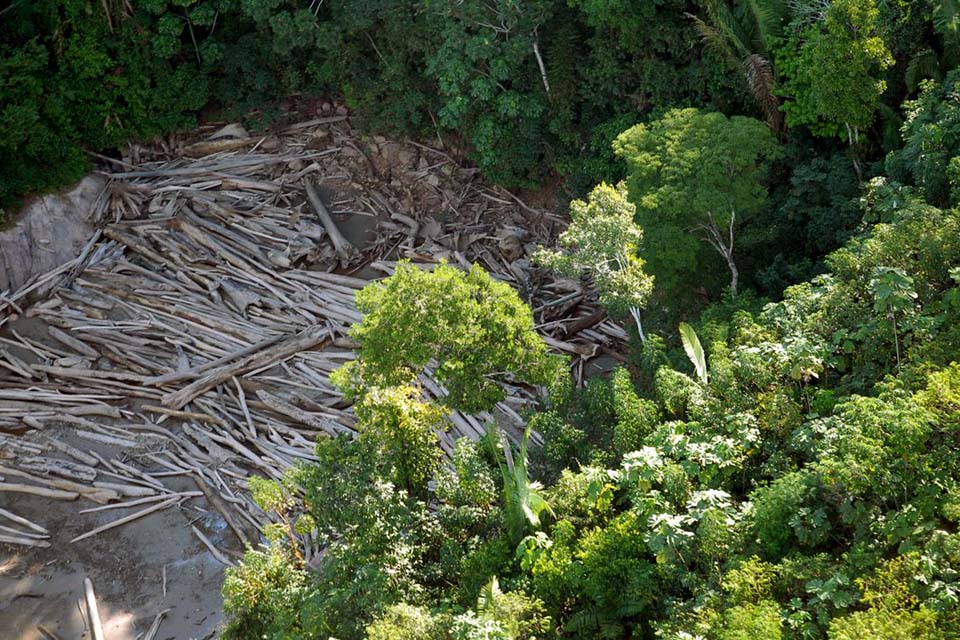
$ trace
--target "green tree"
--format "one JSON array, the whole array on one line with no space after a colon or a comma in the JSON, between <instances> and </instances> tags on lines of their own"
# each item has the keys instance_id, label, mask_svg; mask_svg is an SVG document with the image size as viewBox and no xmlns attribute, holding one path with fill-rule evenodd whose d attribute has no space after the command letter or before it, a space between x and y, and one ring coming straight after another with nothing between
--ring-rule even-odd
<instances>
[{"instance_id":1,"label":"green tree","mask_svg":"<svg viewBox=\"0 0 960 640\"><path fill-rule=\"evenodd\" d=\"M886 84L882 73L895 62L878 31L879 10L875 0L835 0L824 6L819 3L808 5L808 10L799 12L792 24L791 35L778 51L778 67L785 77L777 93L786 98L783 108L788 126L809 125L815 135L845 137L852 148L858 144L860 131L867 129L872 123ZM855 158L855 167L862 181L862 171Z\"/></svg>"},{"instance_id":2,"label":"green tree","mask_svg":"<svg viewBox=\"0 0 960 640\"><path fill-rule=\"evenodd\" d=\"M958 199L951 197L951 160L960 155L960 100L957 93L959 75L957 71L951 71L942 82L925 81L922 85L922 89L916 100L904 102L906 117L902 130L904 145L901 149L889 155L886 162L886 169L894 180L922 188L927 201L939 207L947 207Z\"/></svg>"},{"instance_id":3,"label":"green tree","mask_svg":"<svg viewBox=\"0 0 960 640\"><path fill-rule=\"evenodd\" d=\"M488 410L505 396L497 380L507 377L530 384L547 384L557 372L556 361L548 355L546 343L535 333L532 312L509 285L495 281L478 265L465 272L442 263L430 272L401 261L393 275L383 281L369 285L357 294L357 307L364 314L362 321L352 327L351 334L360 344L358 360L347 364L339 375L341 384L359 391L366 386L390 386L408 383L422 373L431 361L436 361L435 377L449 390L448 401L453 408L468 411Z\"/></svg>"},{"instance_id":4,"label":"green tree","mask_svg":"<svg viewBox=\"0 0 960 640\"><path fill-rule=\"evenodd\" d=\"M390 387L374 387L366 390L354 407L360 439L369 443L386 471L385 476L400 488L415 496L426 496L427 484L438 469L443 456L438 434L447 428L444 407L423 401L421 389L405 385Z\"/></svg>"},{"instance_id":5,"label":"green tree","mask_svg":"<svg viewBox=\"0 0 960 640\"><path fill-rule=\"evenodd\" d=\"M769 128L758 120L741 116L727 117L719 113L707 113L690 108L669 110L661 119L649 124L639 124L621 134L615 142L615 151L628 162L629 174L627 180L628 191L637 208L637 218L646 233L646 253L653 272L669 294L677 294L703 264L699 254L701 243L694 231L721 256L730 272L730 287L733 294L737 293L740 276L734 257L737 226L761 210L768 191L761 181L765 162L777 152L777 143Z\"/></svg>"},{"instance_id":6,"label":"green tree","mask_svg":"<svg viewBox=\"0 0 960 640\"><path fill-rule=\"evenodd\" d=\"M870 282L871 289L875 300L874 311L885 314L891 321L894 334L898 371L902 370L899 338L897 326L897 313L905 313L911 309L918 296L914 289L914 283L912 278L899 268L877 267Z\"/></svg>"},{"instance_id":7,"label":"green tree","mask_svg":"<svg viewBox=\"0 0 960 640\"><path fill-rule=\"evenodd\" d=\"M558 245L570 251L566 252L541 248L534 257L537 262L564 275L573 277L586 273L591 276L598 290L601 304L612 314L630 314L634 321L641 341L645 339L640 312L652 292L654 279L643 271L644 260L637 254L643 238L643 230L635 223L636 207L629 202L623 184L618 189L603 183L593 189L587 202L576 200L571 203L571 224L558 238Z\"/></svg>"}]
</instances>

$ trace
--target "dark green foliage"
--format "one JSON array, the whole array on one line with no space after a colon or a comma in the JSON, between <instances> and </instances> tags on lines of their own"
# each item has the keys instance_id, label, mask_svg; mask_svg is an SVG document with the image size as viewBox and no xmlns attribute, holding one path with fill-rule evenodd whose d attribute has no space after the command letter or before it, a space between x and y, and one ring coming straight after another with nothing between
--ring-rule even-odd
<instances>
[{"instance_id":1,"label":"dark green foliage","mask_svg":"<svg viewBox=\"0 0 960 640\"><path fill-rule=\"evenodd\" d=\"M119 146L131 138L154 136L172 129L194 124L194 114L208 101L207 79L174 35L171 47L152 46L151 32L172 25L177 34L185 21L183 9L177 9L163 21L149 11L137 10L132 16L112 5L72 0L44 2L18 2L5 11L4 28L0 38L0 124L6 132L0 145L0 207L26 192L51 188L78 178L88 167L83 148L104 149ZM103 12L109 5L112 15Z\"/></svg>"},{"instance_id":2,"label":"dark green foliage","mask_svg":"<svg viewBox=\"0 0 960 640\"><path fill-rule=\"evenodd\" d=\"M862 212L859 203L859 187L849 159L837 152L803 160L807 152L803 146L793 144L786 147L784 160L774 167L768 214L760 223L744 226L741 239L745 271L754 273L757 287L767 295L776 296L788 286L809 279L822 269L822 257L841 246L854 234L861 222Z\"/></svg>"},{"instance_id":3,"label":"dark green foliage","mask_svg":"<svg viewBox=\"0 0 960 640\"><path fill-rule=\"evenodd\" d=\"M575 389L568 378L563 378L551 390L551 408L531 417L531 426L544 435L545 443L541 457L552 475L565 468L577 469L584 464L615 465L624 454L639 447L658 420L658 411L653 403L638 396L627 369L617 368L606 378L597 377L590 379L582 389Z\"/></svg>"},{"instance_id":4,"label":"dark green foliage","mask_svg":"<svg viewBox=\"0 0 960 640\"><path fill-rule=\"evenodd\" d=\"M689 301L697 283L717 284L717 267L730 269L730 288L736 296L739 276L735 258L736 233L743 224L761 211L768 191L762 181L765 165L778 151L774 136L763 122L741 116L727 117L720 113L701 112L695 109L675 109L648 125L640 124L622 133L615 142L615 150L628 164L627 188L631 199L637 207L637 221L644 231L645 239L641 252L658 286L672 295L671 304L659 305L676 313L677 302Z\"/></svg>"},{"instance_id":5,"label":"dark green foliage","mask_svg":"<svg viewBox=\"0 0 960 640\"><path fill-rule=\"evenodd\" d=\"M928 202L942 208L956 203L951 194L952 185L949 174L949 162L960 153L960 102L956 91L957 73L952 71L942 83L926 82L916 100L905 104L906 120L903 126L904 147L891 155L887 159L887 170L894 179L920 188Z\"/></svg>"},{"instance_id":6,"label":"dark green foliage","mask_svg":"<svg viewBox=\"0 0 960 640\"><path fill-rule=\"evenodd\" d=\"M0 147L0 203L32 190L50 188L77 177L87 167L82 149L108 150L136 138L147 138L192 125L199 111L209 104L236 118L255 110L254 121L263 123L282 115L284 98L342 94L358 119L371 129L442 137L462 147L488 177L509 185L533 185L553 166L564 172L579 172L583 145L595 141L584 172L593 179L616 178L607 169L616 165L605 142L653 108L679 104L707 104L715 92L727 103L738 98L728 74L706 61L682 12L693 7L687 0L659 0L636 7L630 3L548 0L525 3L440 2L433 0L298 1L154 0L133 4L57 0L49 2L17 2L4 12L5 30L0 39L0 85L4 97L0 120L12 134Z\"/></svg>"}]
</instances>

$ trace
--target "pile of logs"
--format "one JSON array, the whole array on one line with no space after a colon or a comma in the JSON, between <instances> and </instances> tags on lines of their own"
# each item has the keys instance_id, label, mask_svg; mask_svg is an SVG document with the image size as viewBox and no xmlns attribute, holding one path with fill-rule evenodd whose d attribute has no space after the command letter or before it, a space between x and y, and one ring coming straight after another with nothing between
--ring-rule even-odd
<instances>
[{"instance_id":1,"label":"pile of logs","mask_svg":"<svg viewBox=\"0 0 960 640\"><path fill-rule=\"evenodd\" d=\"M102 226L78 258L0 298L0 492L23 492L60 500L88 499L99 505L85 511L124 509L128 514L73 538L73 543L190 499L205 499L243 543L255 543L271 517L253 503L246 488L250 474L278 478L296 463L313 460L314 439L354 431L354 415L328 377L354 354L347 328L360 319L353 295L370 281L391 273L398 259L410 259L428 268L442 258L464 266L476 262L518 289L532 306L539 330L553 349L571 356L574 375L582 380L585 361L602 354L617 358L628 335L597 308L594 294L580 282L556 279L531 267L529 253L560 230L554 216L484 184L445 153L412 143L375 142L364 149L342 116L302 123L265 138L234 135L180 146L133 150L125 161L112 160L106 190L96 210ZM497 419L515 439L523 426L520 414L537 400L529 389L512 388L493 416L454 414L441 443L449 451L458 437L479 437L487 421ZM0 541L43 547L49 535L42 525L0 509ZM346 217L365 216L372 224L365 242L350 242L340 230ZM388 183L381 166L389 150L403 167L394 167ZM427 375L422 380L426 393L439 398L445 390ZM224 562L231 561L194 526L195 535ZM170 477L189 478L196 490L174 490ZM302 538L306 558L317 551L315 539ZM344 198L323 200L328 190Z\"/></svg>"}]
</instances>

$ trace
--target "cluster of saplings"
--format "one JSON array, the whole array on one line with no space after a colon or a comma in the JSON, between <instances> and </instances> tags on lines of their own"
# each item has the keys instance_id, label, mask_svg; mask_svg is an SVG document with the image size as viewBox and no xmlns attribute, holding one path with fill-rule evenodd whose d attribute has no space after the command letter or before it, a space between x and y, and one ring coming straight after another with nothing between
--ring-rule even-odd
<instances>
[{"instance_id":1,"label":"cluster of saplings","mask_svg":"<svg viewBox=\"0 0 960 640\"><path fill-rule=\"evenodd\" d=\"M468 273L444 264L428 270L407 264L357 295L363 320L352 329L361 350L334 378L356 409L359 437L318 440L315 463L296 468L283 483L250 480L257 502L281 515L266 547L248 550L242 565L228 571L224 590L228 637L400 640L659 638L674 640L944 640L960 638L960 240L956 161L935 163L927 155L955 123L952 75L946 85L929 85L913 108L904 151L889 162L943 176L947 201L943 207L925 190L878 177L863 186L861 230L825 259L824 272L767 303L739 287L737 232L764 199L763 166L780 150L769 127L755 120L682 109L623 132L614 145L631 170L621 186L601 185L572 206L572 221L556 249L544 248L535 257L543 268L590 278L609 313L624 318L636 338L625 366L576 387L562 358L551 355L535 331L531 312L515 291L475 266ZM528 433L516 447L493 420L484 441L461 440L447 459L438 438L450 410L491 411L509 386L544 387L544 402L527 413ZM682 322L684 281L708 264L722 264L728 292L692 325ZM307 530L320 535L325 551L305 564L296 538ZM426 369L450 392L438 401L426 401L417 380ZM542 448L529 445L531 429L542 435Z\"/></svg>"}]
</instances>

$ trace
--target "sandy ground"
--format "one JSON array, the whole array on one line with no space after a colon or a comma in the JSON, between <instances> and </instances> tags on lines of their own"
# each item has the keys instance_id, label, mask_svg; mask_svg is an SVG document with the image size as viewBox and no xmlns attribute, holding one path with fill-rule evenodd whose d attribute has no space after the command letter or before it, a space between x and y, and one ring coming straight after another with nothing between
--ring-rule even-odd
<instances>
[{"instance_id":1,"label":"sandy ground","mask_svg":"<svg viewBox=\"0 0 960 640\"><path fill-rule=\"evenodd\" d=\"M93 581L106 637L110 640L132 640L148 629L157 613L170 608L159 629L156 639L201 639L215 636L221 619L221 588L224 568L190 531L189 524L196 523L220 549L240 550L237 542L219 515L208 513L197 500L186 502L180 509L170 508L71 545L69 540L86 531L134 511L139 507L78 514L79 509L97 506L88 501L58 502L27 495L0 494L0 505L46 527L51 533L51 547L32 549L0 544L0 637L4 640L32 640L45 638L39 625L64 640L90 638L79 603L83 597L83 579L88 576ZM184 490L196 489L185 482Z\"/></svg>"},{"instance_id":2,"label":"sandy ground","mask_svg":"<svg viewBox=\"0 0 960 640\"><path fill-rule=\"evenodd\" d=\"M133 640L146 631L160 611L169 609L160 626L155 640L203 639L215 636L221 620L221 587L225 568L192 533L189 524L195 524L220 549L239 553L242 548L219 514L208 511L204 500L190 499L179 508L168 508L74 544L68 542L76 536L150 505L80 514L81 510L99 506L82 498L73 502L57 501L31 495L2 492L0 496L0 507L14 512L50 530L50 548L30 548L0 543L0 640L39 640L49 637L74 640L90 638L81 608L84 577L90 577L94 585L107 640ZM73 435L69 428L61 427L50 430L57 438L79 448L92 449L109 459L121 453L118 448L82 440ZM43 322L22 317L6 329L40 340L46 332ZM198 488L185 478L169 478L166 483L176 490L191 491ZM45 637L39 626L56 635ZM19 352L27 360L31 354Z\"/></svg>"}]
</instances>

